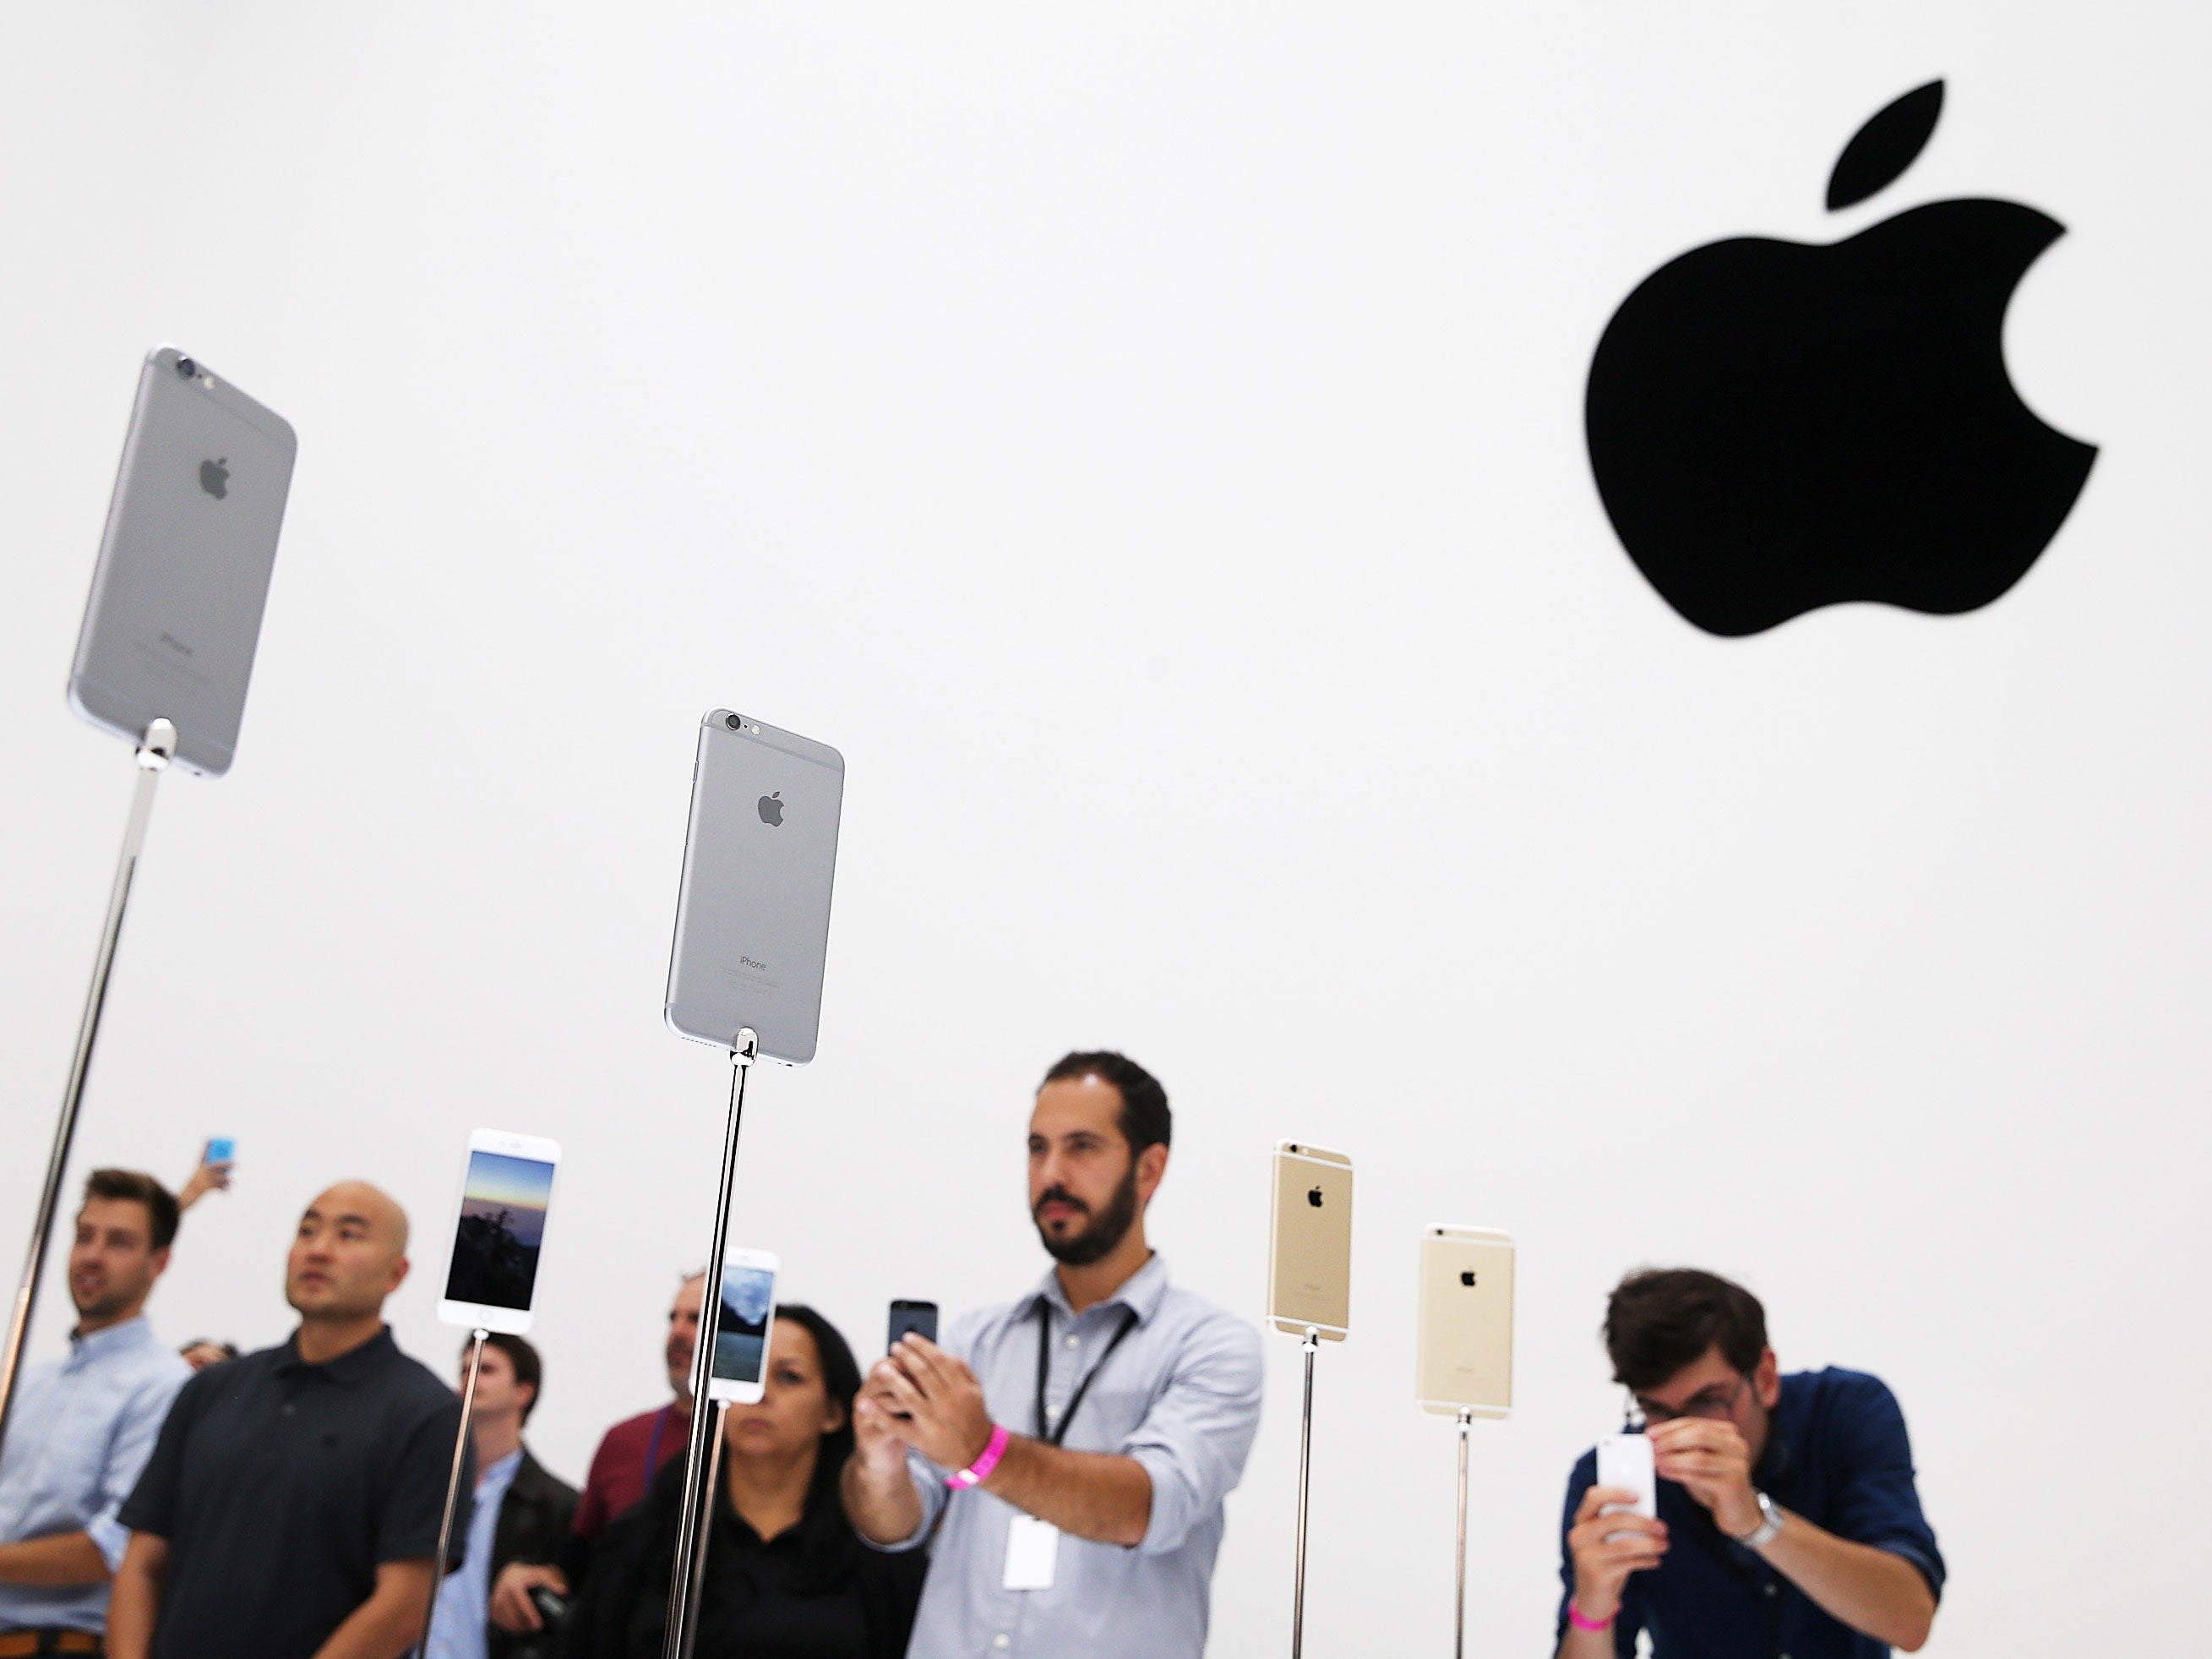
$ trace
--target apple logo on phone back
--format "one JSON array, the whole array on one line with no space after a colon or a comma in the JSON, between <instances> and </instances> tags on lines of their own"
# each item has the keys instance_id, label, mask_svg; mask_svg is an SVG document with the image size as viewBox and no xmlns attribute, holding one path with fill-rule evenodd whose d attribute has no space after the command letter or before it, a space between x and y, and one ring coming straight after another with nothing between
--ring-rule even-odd
<instances>
[{"instance_id":1,"label":"apple logo on phone back","mask_svg":"<svg viewBox=\"0 0 2212 1659\"><path fill-rule=\"evenodd\" d=\"M1911 208L1831 245L1739 237L1693 249L1654 271L1622 303L1603 333L1591 364L1584 406L1589 459L1606 512L1631 558L1666 601L1697 627L1725 637L1756 634L1821 605L1871 600L1936 615L1966 612L1992 603L2025 575L2069 515L2097 452L2044 423L2018 397L2003 361L2002 328L2014 289L2064 228L2043 212L2014 201L1954 198ZM1827 209L1848 209L1893 183L1922 152L1942 109L1942 82L1907 93L1870 118L1843 150L1828 183Z\"/></svg>"}]
</instances>

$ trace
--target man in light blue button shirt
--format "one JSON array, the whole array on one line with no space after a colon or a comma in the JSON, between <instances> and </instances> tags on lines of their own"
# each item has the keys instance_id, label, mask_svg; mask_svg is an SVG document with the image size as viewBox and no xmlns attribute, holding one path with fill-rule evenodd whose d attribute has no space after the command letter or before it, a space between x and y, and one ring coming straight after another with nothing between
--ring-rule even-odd
<instances>
[{"instance_id":1,"label":"man in light blue button shirt","mask_svg":"<svg viewBox=\"0 0 2212 1659\"><path fill-rule=\"evenodd\" d=\"M104 1632L111 1580L129 1538L115 1516L148 1458L172 1401L191 1370L155 1335L143 1310L155 1284L167 1265L179 1215L176 1200L150 1176L101 1169L88 1179L68 1267L69 1290L79 1317L66 1358L31 1365L22 1374L0 1453L0 1632Z\"/></svg>"},{"instance_id":2,"label":"man in light blue button shirt","mask_svg":"<svg viewBox=\"0 0 2212 1659\"><path fill-rule=\"evenodd\" d=\"M1140 1067L1118 1054L1072 1054L1053 1067L1037 1096L1029 1133L1030 1202L1042 1242L1057 1263L1036 1289L1012 1304L968 1314L952 1323L942 1346L910 1334L873 1369L854 1409L857 1449L843 1476L847 1509L862 1538L883 1549L908 1549L935 1540L908 1659L1197 1659L1206 1645L1211 1574L1224 1530L1224 1498L1238 1481L1257 1426L1263 1378L1260 1341L1253 1328L1169 1283L1166 1264L1146 1243L1143 1213L1165 1172L1170 1123L1164 1091Z\"/></svg>"}]
</instances>

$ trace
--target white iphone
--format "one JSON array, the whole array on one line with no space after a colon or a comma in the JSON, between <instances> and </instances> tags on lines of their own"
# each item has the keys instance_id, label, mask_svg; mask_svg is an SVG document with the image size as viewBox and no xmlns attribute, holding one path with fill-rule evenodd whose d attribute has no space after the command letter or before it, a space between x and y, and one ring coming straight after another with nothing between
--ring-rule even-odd
<instances>
[{"instance_id":1,"label":"white iphone","mask_svg":"<svg viewBox=\"0 0 2212 1659\"><path fill-rule=\"evenodd\" d=\"M552 1187L560 1157L559 1144L549 1139L480 1128L471 1134L444 1293L438 1306L439 1318L451 1324L517 1334L529 1330Z\"/></svg>"},{"instance_id":2,"label":"white iphone","mask_svg":"<svg viewBox=\"0 0 2212 1659\"><path fill-rule=\"evenodd\" d=\"M1626 1490L1638 1494L1632 1504L1609 1504L1602 1507L1601 1515L1630 1513L1648 1518L1656 1518L1656 1474L1652 1443L1644 1434L1623 1432L1605 1437L1596 1443L1596 1486ZM1606 1542L1623 1534L1610 1534Z\"/></svg>"},{"instance_id":3,"label":"white iphone","mask_svg":"<svg viewBox=\"0 0 2212 1659\"><path fill-rule=\"evenodd\" d=\"M720 1308L706 1390L708 1399L743 1404L756 1403L763 1398L775 1306L775 1279L780 1260L774 1253L732 1249L726 1257L720 1277Z\"/></svg>"}]
</instances>

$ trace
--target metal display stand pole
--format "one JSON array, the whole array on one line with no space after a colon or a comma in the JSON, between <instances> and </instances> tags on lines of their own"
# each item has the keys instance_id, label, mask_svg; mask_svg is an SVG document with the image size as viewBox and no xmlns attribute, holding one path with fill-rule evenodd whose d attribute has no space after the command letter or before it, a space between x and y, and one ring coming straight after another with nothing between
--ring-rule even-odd
<instances>
[{"instance_id":1,"label":"metal display stand pole","mask_svg":"<svg viewBox=\"0 0 2212 1659\"><path fill-rule=\"evenodd\" d=\"M426 1656L443 1580L447 1574L458 1497L470 1440L473 1401L477 1389L482 1357L489 1332L478 1327L472 1333L467 1375L464 1388L460 1422L454 1445L422 1634L415 1653Z\"/></svg>"},{"instance_id":2,"label":"metal display stand pole","mask_svg":"<svg viewBox=\"0 0 2212 1659\"><path fill-rule=\"evenodd\" d=\"M720 1499L720 1481L728 1401L718 1401L712 1432L714 1437L709 1454L701 1514L698 1519L698 1540L689 1591L689 1613L682 1659L693 1659L696 1647L699 1607L702 1605L706 1567L711 1540L712 1518Z\"/></svg>"},{"instance_id":3,"label":"metal display stand pole","mask_svg":"<svg viewBox=\"0 0 2212 1659\"><path fill-rule=\"evenodd\" d=\"M758 1035L750 1026L740 1030L731 1054L733 1071L714 1229L692 1372L693 1400L678 1538L672 1573L665 1659L686 1659L696 1636L697 1606L691 1591L703 1545L701 1497L711 1450L708 1388L720 1314L722 1265L727 1251L729 1224L746 1079L758 1053Z\"/></svg>"},{"instance_id":4,"label":"metal display stand pole","mask_svg":"<svg viewBox=\"0 0 2212 1659\"><path fill-rule=\"evenodd\" d=\"M1308 1327L1303 1341L1304 1381L1295 1544L1294 1601L1291 1651L1293 1659L1299 1659L1302 1653L1304 1607L1306 1571L1308 1501L1315 1366L1320 1340L1319 1328Z\"/></svg>"},{"instance_id":5,"label":"metal display stand pole","mask_svg":"<svg viewBox=\"0 0 2212 1659\"><path fill-rule=\"evenodd\" d=\"M174 756L178 738L174 725L164 717L152 721L135 754L138 773L106 914L26 1261L0 1359L0 1443L4 1443L7 1419L27 1336L51 1232L103 1010L116 949L152 808L155 785Z\"/></svg>"},{"instance_id":6,"label":"metal display stand pole","mask_svg":"<svg viewBox=\"0 0 2212 1659\"><path fill-rule=\"evenodd\" d=\"M1456 1595L1454 1659L1464 1659L1468 1498L1469 1435L1473 1415L1471 1408L1462 1407L1457 1414L1458 1444L1457 1461L1457 1515L1455 1568Z\"/></svg>"}]
</instances>

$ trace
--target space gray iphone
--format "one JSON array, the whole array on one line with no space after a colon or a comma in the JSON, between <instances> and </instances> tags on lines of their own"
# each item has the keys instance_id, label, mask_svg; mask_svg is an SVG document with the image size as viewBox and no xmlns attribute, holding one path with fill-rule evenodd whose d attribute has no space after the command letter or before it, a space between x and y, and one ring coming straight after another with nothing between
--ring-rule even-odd
<instances>
[{"instance_id":1,"label":"space gray iphone","mask_svg":"<svg viewBox=\"0 0 2212 1659\"><path fill-rule=\"evenodd\" d=\"M727 710L715 708L704 718L700 732L665 1014L671 1029L686 1037L732 1049L744 1026L757 1032L762 1056L793 1066L808 1062L816 1050L844 775L843 757L832 748Z\"/></svg>"},{"instance_id":2,"label":"space gray iphone","mask_svg":"<svg viewBox=\"0 0 2212 1659\"><path fill-rule=\"evenodd\" d=\"M294 430L283 419L172 346L160 346L144 362L69 684L70 704L85 719L136 744L155 718L167 717L178 729L177 762L206 775L227 772L234 754L296 449Z\"/></svg>"}]
</instances>

